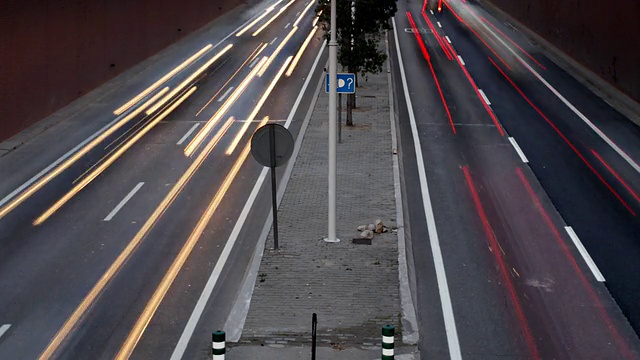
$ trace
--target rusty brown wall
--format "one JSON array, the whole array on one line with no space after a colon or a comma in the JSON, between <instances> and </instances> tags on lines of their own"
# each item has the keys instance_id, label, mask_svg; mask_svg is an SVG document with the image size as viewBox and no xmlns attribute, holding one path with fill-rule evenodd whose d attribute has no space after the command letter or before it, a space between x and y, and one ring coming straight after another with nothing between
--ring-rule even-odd
<instances>
[{"instance_id":1,"label":"rusty brown wall","mask_svg":"<svg viewBox=\"0 0 640 360\"><path fill-rule=\"evenodd\" d=\"M640 103L640 0L488 0L569 55L574 59Z\"/></svg>"},{"instance_id":2,"label":"rusty brown wall","mask_svg":"<svg viewBox=\"0 0 640 360\"><path fill-rule=\"evenodd\" d=\"M235 7L244 2L240 0L0 0L0 141L13 135L102 84L127 69L159 51Z\"/></svg>"}]
</instances>

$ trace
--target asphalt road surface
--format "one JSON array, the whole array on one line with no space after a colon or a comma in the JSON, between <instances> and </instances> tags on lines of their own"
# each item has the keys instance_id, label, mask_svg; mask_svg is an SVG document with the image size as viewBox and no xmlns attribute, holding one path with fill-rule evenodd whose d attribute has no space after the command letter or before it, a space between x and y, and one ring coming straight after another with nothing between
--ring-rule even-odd
<instances>
[{"instance_id":1,"label":"asphalt road surface","mask_svg":"<svg viewBox=\"0 0 640 360\"><path fill-rule=\"evenodd\" d=\"M69 359L158 358L174 354L175 358L202 358L210 354L210 332L223 326L236 297L257 240L271 208L268 181L258 181L263 168L248 154L250 135L267 120L287 125L296 138L326 61L321 31L314 31L314 1L264 1L253 7L242 5L213 24L130 71L74 106L78 110L13 152L1 157L0 214L0 359L64 358ZM208 296L206 311L197 303L202 293ZM253 205L248 215L242 213L246 204ZM256 183L264 185L258 193L252 191ZM208 281L214 285L203 291Z\"/></svg>"},{"instance_id":2,"label":"asphalt road surface","mask_svg":"<svg viewBox=\"0 0 640 360\"><path fill-rule=\"evenodd\" d=\"M578 83L546 57L520 33L500 22L472 1L452 0L442 2L442 11L438 11L437 2L401 1L389 39L402 146L402 160L420 331L420 350L425 358L446 358L631 359L640 357L640 343L636 334L640 329L640 282L635 275L640 269L640 160L640 128Z\"/></svg>"}]
</instances>

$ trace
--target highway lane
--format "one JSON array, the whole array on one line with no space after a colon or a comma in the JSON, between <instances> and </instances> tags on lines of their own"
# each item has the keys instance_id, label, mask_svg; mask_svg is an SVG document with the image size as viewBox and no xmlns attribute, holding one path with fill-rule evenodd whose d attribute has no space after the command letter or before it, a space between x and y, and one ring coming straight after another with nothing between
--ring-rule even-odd
<instances>
[{"instance_id":1,"label":"highway lane","mask_svg":"<svg viewBox=\"0 0 640 360\"><path fill-rule=\"evenodd\" d=\"M518 141L523 150L531 160L532 169L567 223L573 227L605 277L607 287L636 331L640 331L640 283L627 275L639 271L640 248L637 241L640 233L640 222L636 215L640 209L640 174L636 165L640 162L640 128L627 119L543 56L538 56L540 65L530 62L549 84L572 104L617 147L631 159L627 161L617 152L544 84L525 70L517 71L508 79L489 61L486 53L450 11L445 11L440 19L465 55L472 58L469 67L478 82L491 97L499 99L494 106L505 127ZM491 24L485 22L507 42L514 41L507 37L510 30L499 23ZM470 7L476 18L487 19L489 15L477 7ZM523 50L531 46L511 31ZM528 100L537 107L539 112L529 105ZM514 85L529 99L523 98ZM516 106L518 117L512 116ZM544 120L540 114L547 116L549 122Z\"/></svg>"},{"instance_id":2,"label":"highway lane","mask_svg":"<svg viewBox=\"0 0 640 360\"><path fill-rule=\"evenodd\" d=\"M508 105L500 105L505 89L494 92L489 83L500 83L494 74L474 65L479 58L461 38L472 39L473 35L460 28L454 33L448 14L434 16L427 12L422 16L422 4L401 2L396 18L400 51L412 105L408 111L400 109L400 131L403 149L403 170L408 194L421 189L427 179L432 206L425 206L420 198L408 197L410 234L416 271L418 310L422 333L420 345L422 353L432 357L497 358L632 358L638 355L638 339L605 287L596 280L564 229L563 213L556 212L554 199L545 195L546 183L537 179L536 168L532 165L533 172L525 165L507 137L513 135L519 144L523 138L539 143L558 134L511 134L511 122L518 122L523 129L529 127L532 120L525 121L526 107L514 101L505 101ZM400 105L406 102L397 61L394 67L395 86ZM499 54L509 63L513 60L498 50L495 54L481 48L484 44L480 41L472 43L482 51L482 59ZM424 158L425 180L420 177L420 158ZM409 113L415 114L416 126L412 132ZM464 69L480 88L474 89ZM557 162L568 160L554 152ZM435 254L441 250L443 267ZM556 168L551 170L559 175L567 171ZM433 211L433 223L429 224L428 212ZM600 184L600 194L610 190ZM434 246L434 233L438 235L438 246ZM577 176L585 176L584 169L580 169ZM501 111L510 104L509 113ZM417 40L414 32L421 33Z\"/></svg>"},{"instance_id":3,"label":"highway lane","mask_svg":"<svg viewBox=\"0 0 640 360\"><path fill-rule=\"evenodd\" d=\"M12 324L11 332L4 336L0 352L14 358L35 358L84 296L138 230L190 163L175 144L180 139L197 110L211 96L212 92L187 102L133 146L123 157L42 225L34 228L25 225L56 196L45 189L17 208L0 223L16 230L3 232L3 241L14 247L13 253L2 260L3 275L0 281L4 294L12 293L12 297L2 297L5 321ZM124 266L64 345L62 357L75 358L103 354L106 358L114 355L162 275L208 202L212 198L239 151L227 157L222 152L243 123L239 122L231 126L214 151L162 219L159 229L154 229ZM226 239L233 219L255 180L256 164L242 166L233 190L209 225L222 235L211 239L214 243L201 246L213 250L205 257L200 257L190 268L207 268ZM312 13L308 13L298 34L268 70L230 111L239 119L245 118L266 85L287 56L294 55L310 29ZM277 89L258 116L285 117L301 88L306 72L310 66L309 55L304 56L299 68L289 80L278 83ZM229 57L211 77L199 84L205 90L208 84L223 84L253 49L256 41L249 37L246 46L236 46L237 56ZM284 38L289 31L284 27L308 4L299 2L263 32L264 41L273 39L276 33ZM145 183L128 203L108 222L101 221L126 194L141 181ZM258 123L251 123L241 143L242 148ZM307 53L318 52L320 42L316 36ZM192 304L177 297L181 308L188 308ZM292 130L296 135L300 121L293 123ZM73 176L61 176L57 181L68 181ZM268 203L264 203L262 215L269 211ZM235 272L244 273L241 262ZM237 291L233 282L228 292ZM229 85L239 86L239 78ZM213 107L221 106L214 100ZM59 188L53 183L47 186ZM308 95L302 105L308 102Z\"/></svg>"}]
</instances>

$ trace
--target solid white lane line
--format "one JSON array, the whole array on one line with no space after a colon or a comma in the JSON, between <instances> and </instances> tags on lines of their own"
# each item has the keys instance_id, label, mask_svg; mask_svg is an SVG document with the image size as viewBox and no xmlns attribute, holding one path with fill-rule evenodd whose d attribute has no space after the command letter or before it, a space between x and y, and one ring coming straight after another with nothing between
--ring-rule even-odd
<instances>
[{"instance_id":1,"label":"solid white lane line","mask_svg":"<svg viewBox=\"0 0 640 360\"><path fill-rule=\"evenodd\" d=\"M440 22L437 22L437 24L441 29L442 27L442 26Z\"/></svg>"},{"instance_id":2,"label":"solid white lane line","mask_svg":"<svg viewBox=\"0 0 640 360\"><path fill-rule=\"evenodd\" d=\"M487 30L520 61L520 63L524 66L571 110L586 124L603 140L627 162L636 172L640 173L640 166L621 149L605 134L596 126L569 101L552 86L534 69L507 44L486 25L482 22L480 22L485 29Z\"/></svg>"},{"instance_id":3,"label":"solid white lane line","mask_svg":"<svg viewBox=\"0 0 640 360\"><path fill-rule=\"evenodd\" d=\"M231 252L235 244L258 194L267 175L268 168L263 168L241 212L229 238L225 245L207 282L198 300L171 356L170 360L178 360L182 358L192 336L208 302ZM308 76L288 117L285 127L289 127L292 120L312 77L311 75L315 70L319 60L326 46L326 41L324 41L322 46Z\"/></svg>"},{"instance_id":4,"label":"solid white lane line","mask_svg":"<svg viewBox=\"0 0 640 360\"><path fill-rule=\"evenodd\" d=\"M278 38L279 37L275 37L270 43L271 46Z\"/></svg>"},{"instance_id":5,"label":"solid white lane line","mask_svg":"<svg viewBox=\"0 0 640 360\"><path fill-rule=\"evenodd\" d=\"M478 89L482 97L487 105L491 105L491 103L486 95L483 91L482 89Z\"/></svg>"},{"instance_id":6,"label":"solid white lane line","mask_svg":"<svg viewBox=\"0 0 640 360\"><path fill-rule=\"evenodd\" d=\"M450 358L454 360L462 359L460 345L452 305L451 298L448 286L443 258L439 242L438 234L428 186L426 172L414 113L409 91L401 53L395 20L392 18L396 45L396 49L406 104L411 126L422 195L423 201L423 206L428 228L428 233L435 269L447 339Z\"/></svg>"},{"instance_id":7,"label":"solid white lane line","mask_svg":"<svg viewBox=\"0 0 640 360\"><path fill-rule=\"evenodd\" d=\"M464 66L466 65L463 59L460 55L458 55L458 59L459 59L461 64Z\"/></svg>"},{"instance_id":8,"label":"solid white lane line","mask_svg":"<svg viewBox=\"0 0 640 360\"><path fill-rule=\"evenodd\" d=\"M201 123L195 123L188 131L176 144L177 145L182 145L189 137L196 129L200 124Z\"/></svg>"},{"instance_id":9,"label":"solid white lane line","mask_svg":"<svg viewBox=\"0 0 640 360\"><path fill-rule=\"evenodd\" d=\"M575 232L571 226L565 226L565 229L569 235L573 242L585 261L595 277L597 281L601 282L605 282L605 279L595 263L583 245Z\"/></svg>"},{"instance_id":10,"label":"solid white lane line","mask_svg":"<svg viewBox=\"0 0 640 360\"><path fill-rule=\"evenodd\" d=\"M257 57L250 63L249 68L252 69L255 65L261 58L259 57Z\"/></svg>"},{"instance_id":11,"label":"solid white lane line","mask_svg":"<svg viewBox=\"0 0 640 360\"><path fill-rule=\"evenodd\" d=\"M11 326L11 324L5 324L1 326L0 327L0 337L2 337L8 330Z\"/></svg>"},{"instance_id":12,"label":"solid white lane line","mask_svg":"<svg viewBox=\"0 0 640 360\"><path fill-rule=\"evenodd\" d=\"M291 24L292 23L287 23L285 27L286 30Z\"/></svg>"},{"instance_id":13,"label":"solid white lane line","mask_svg":"<svg viewBox=\"0 0 640 360\"><path fill-rule=\"evenodd\" d=\"M509 140L516 151L524 163L528 163L528 160L523 152L519 146L516 141L513 137L509 137Z\"/></svg>"},{"instance_id":14,"label":"solid white lane line","mask_svg":"<svg viewBox=\"0 0 640 360\"><path fill-rule=\"evenodd\" d=\"M448 43L452 44L452 42L448 36L445 36L445 37L448 42Z\"/></svg>"},{"instance_id":15,"label":"solid white lane line","mask_svg":"<svg viewBox=\"0 0 640 360\"><path fill-rule=\"evenodd\" d=\"M105 217L104 221L110 221L124 206L140 189L144 184L144 182L141 182L136 185L114 209Z\"/></svg>"},{"instance_id":16,"label":"solid white lane line","mask_svg":"<svg viewBox=\"0 0 640 360\"><path fill-rule=\"evenodd\" d=\"M233 86L229 88L225 92L218 100L218 102L222 102L229 94L234 88Z\"/></svg>"}]
</instances>

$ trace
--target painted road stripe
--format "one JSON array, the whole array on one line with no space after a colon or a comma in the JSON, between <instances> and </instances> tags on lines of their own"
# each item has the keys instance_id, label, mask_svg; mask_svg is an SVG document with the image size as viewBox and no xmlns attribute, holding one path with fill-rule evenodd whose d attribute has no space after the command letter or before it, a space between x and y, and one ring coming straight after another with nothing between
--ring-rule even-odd
<instances>
[{"instance_id":1,"label":"painted road stripe","mask_svg":"<svg viewBox=\"0 0 640 360\"><path fill-rule=\"evenodd\" d=\"M87 144L104 132L119 121L129 113L125 112L99 130L94 133L56 160L44 169L21 185L12 192L0 200L0 207L4 206L9 201L49 172L58 165L77 152ZM234 34L248 24L255 18L259 16L259 13L250 19L246 21L210 48L207 53L212 51L218 47ZM206 53L201 55L203 56L207 54Z\"/></svg>"},{"instance_id":2,"label":"painted road stripe","mask_svg":"<svg viewBox=\"0 0 640 360\"><path fill-rule=\"evenodd\" d=\"M2 337L8 330L11 326L11 324L5 324L1 326L0 327L0 337Z\"/></svg>"},{"instance_id":3,"label":"painted road stripe","mask_svg":"<svg viewBox=\"0 0 640 360\"><path fill-rule=\"evenodd\" d=\"M486 25L482 22L479 23L487 30L508 50L541 82L588 126L629 164L636 172L640 173L640 166L621 149L603 132L596 126L570 102L552 86L534 69L494 32Z\"/></svg>"},{"instance_id":4,"label":"painted road stripe","mask_svg":"<svg viewBox=\"0 0 640 360\"><path fill-rule=\"evenodd\" d=\"M509 140L516 151L524 163L528 163L528 160L523 152L519 146L516 141L513 137L509 137Z\"/></svg>"},{"instance_id":5,"label":"painted road stripe","mask_svg":"<svg viewBox=\"0 0 640 360\"><path fill-rule=\"evenodd\" d=\"M196 129L200 124L201 123L195 123L188 131L176 144L177 145L182 145L184 141L189 138L189 137Z\"/></svg>"},{"instance_id":6,"label":"painted road stripe","mask_svg":"<svg viewBox=\"0 0 640 360\"><path fill-rule=\"evenodd\" d=\"M232 249L234 246L267 175L268 168L264 168L261 172L241 212L213 270L196 304L169 360L177 360L182 359L192 336L210 298L225 265ZM285 127L289 127L304 95L314 72L326 46L326 41L324 41L306 80L296 100L285 124ZM294 162L289 162L286 172L289 172L289 167L292 167ZM282 186L280 191L285 191Z\"/></svg>"},{"instance_id":7,"label":"painted road stripe","mask_svg":"<svg viewBox=\"0 0 640 360\"><path fill-rule=\"evenodd\" d=\"M430 12L433 16L434 14L433 10L430 10Z\"/></svg>"},{"instance_id":8,"label":"painted road stripe","mask_svg":"<svg viewBox=\"0 0 640 360\"><path fill-rule=\"evenodd\" d=\"M605 279L595 263L583 245L575 232L571 226L565 226L565 229L569 235L576 247L591 270L597 281L601 282L605 282Z\"/></svg>"},{"instance_id":9,"label":"painted road stripe","mask_svg":"<svg viewBox=\"0 0 640 360\"><path fill-rule=\"evenodd\" d=\"M449 355L452 360L458 360L462 359L461 351L450 294L447 281L443 257L441 251L435 218L431 202L423 156L417 128L416 121L411 100L401 53L395 20L392 18L398 60L407 109L409 116L412 132L422 196L423 204L428 230L428 234L434 262L439 293L448 345Z\"/></svg>"},{"instance_id":10,"label":"painted road stripe","mask_svg":"<svg viewBox=\"0 0 640 360\"><path fill-rule=\"evenodd\" d=\"M464 66L466 65L463 59L459 54L458 57L458 58L461 64Z\"/></svg>"},{"instance_id":11,"label":"painted road stripe","mask_svg":"<svg viewBox=\"0 0 640 360\"><path fill-rule=\"evenodd\" d=\"M279 37L275 37L270 43L271 46L278 38Z\"/></svg>"},{"instance_id":12,"label":"painted road stripe","mask_svg":"<svg viewBox=\"0 0 640 360\"><path fill-rule=\"evenodd\" d=\"M285 27L286 30L291 24L292 23L287 23Z\"/></svg>"},{"instance_id":13,"label":"painted road stripe","mask_svg":"<svg viewBox=\"0 0 640 360\"><path fill-rule=\"evenodd\" d=\"M218 98L218 102L222 102L229 94L234 88L233 86L231 87L224 93L223 94L220 98L219 100Z\"/></svg>"},{"instance_id":14,"label":"painted road stripe","mask_svg":"<svg viewBox=\"0 0 640 360\"><path fill-rule=\"evenodd\" d=\"M437 22L437 24L441 29L442 27L442 26L440 22Z\"/></svg>"},{"instance_id":15,"label":"painted road stripe","mask_svg":"<svg viewBox=\"0 0 640 360\"><path fill-rule=\"evenodd\" d=\"M105 221L110 221L124 206L140 189L144 184L144 182L139 182L125 197L107 216L104 220Z\"/></svg>"},{"instance_id":16,"label":"painted road stripe","mask_svg":"<svg viewBox=\"0 0 640 360\"><path fill-rule=\"evenodd\" d=\"M252 69L255 65L261 58L260 57L256 57L251 63L249 66L250 69Z\"/></svg>"},{"instance_id":17,"label":"painted road stripe","mask_svg":"<svg viewBox=\"0 0 640 360\"><path fill-rule=\"evenodd\" d=\"M478 89L482 97L487 105L491 105L491 103L486 95L483 91L482 89Z\"/></svg>"},{"instance_id":18,"label":"painted road stripe","mask_svg":"<svg viewBox=\"0 0 640 360\"><path fill-rule=\"evenodd\" d=\"M448 42L448 43L452 44L452 42L448 36L445 36L445 37Z\"/></svg>"}]
</instances>

